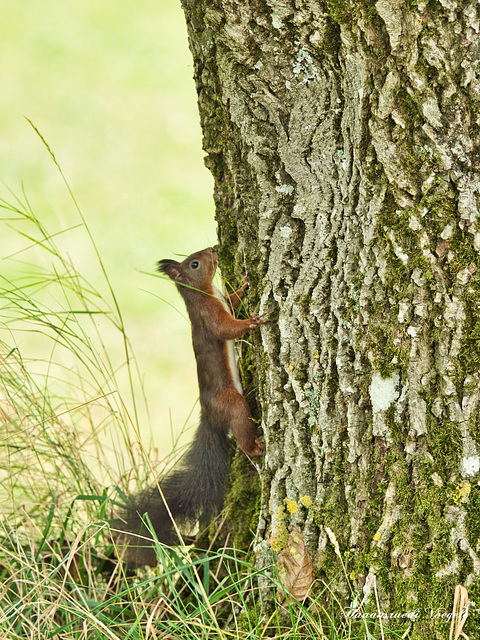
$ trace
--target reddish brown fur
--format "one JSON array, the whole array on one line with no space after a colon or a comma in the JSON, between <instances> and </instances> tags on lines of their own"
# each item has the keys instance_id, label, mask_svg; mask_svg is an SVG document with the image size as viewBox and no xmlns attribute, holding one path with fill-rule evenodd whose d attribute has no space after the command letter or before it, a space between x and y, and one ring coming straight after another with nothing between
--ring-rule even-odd
<instances>
[{"instance_id":1,"label":"reddish brown fur","mask_svg":"<svg viewBox=\"0 0 480 640\"><path fill-rule=\"evenodd\" d=\"M185 302L190 317L200 393L201 417L195 437L173 471L160 480L161 495L155 485L136 496L131 496L123 514L124 525L119 525L124 533L117 536L117 544L128 544L127 561L139 564L155 564L157 560L153 540L144 518L147 512L157 539L166 544L178 544L178 535L172 521L181 526L198 520L203 527L221 510L224 500L226 479L230 470L228 432L232 433L242 450L250 456L260 455L264 449L260 439L256 439L254 425L248 404L235 385L228 354L227 341L240 337L263 322L256 313L246 320L236 320L215 296L212 281L218 264L214 249L209 248L193 254L180 263L173 260L161 260L158 267L175 282ZM234 309L239 307L248 284L245 278L243 286L224 300Z\"/></svg>"},{"instance_id":2,"label":"reddish brown fur","mask_svg":"<svg viewBox=\"0 0 480 640\"><path fill-rule=\"evenodd\" d=\"M265 322L256 314L252 314L249 319L239 320L232 316L215 296L212 282L217 266L216 252L210 247L191 255L180 263L165 260L160 262L160 268L174 281L185 302L192 326L192 337L197 369L202 415L212 429L226 431L230 430L241 448L247 454L253 456L260 455L264 448L260 440L255 438L255 429L248 404L243 396L236 389L228 358L226 341L242 337L246 332ZM244 279L244 285L225 300L234 308L238 308L248 285Z\"/></svg>"}]
</instances>

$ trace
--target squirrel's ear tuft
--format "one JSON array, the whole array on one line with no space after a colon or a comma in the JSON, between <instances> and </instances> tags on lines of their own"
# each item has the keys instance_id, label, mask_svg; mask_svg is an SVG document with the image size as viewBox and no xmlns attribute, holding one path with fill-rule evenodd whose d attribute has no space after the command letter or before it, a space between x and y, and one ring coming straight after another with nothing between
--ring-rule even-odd
<instances>
[{"instance_id":1,"label":"squirrel's ear tuft","mask_svg":"<svg viewBox=\"0 0 480 640\"><path fill-rule=\"evenodd\" d=\"M165 273L167 273L167 269L169 265L176 265L180 264L177 261L169 259L164 259L157 262L157 271Z\"/></svg>"},{"instance_id":2,"label":"squirrel's ear tuft","mask_svg":"<svg viewBox=\"0 0 480 640\"><path fill-rule=\"evenodd\" d=\"M180 263L174 260L166 259L160 260L157 264L157 270L168 275L171 279L176 280L180 279L181 274Z\"/></svg>"}]
</instances>

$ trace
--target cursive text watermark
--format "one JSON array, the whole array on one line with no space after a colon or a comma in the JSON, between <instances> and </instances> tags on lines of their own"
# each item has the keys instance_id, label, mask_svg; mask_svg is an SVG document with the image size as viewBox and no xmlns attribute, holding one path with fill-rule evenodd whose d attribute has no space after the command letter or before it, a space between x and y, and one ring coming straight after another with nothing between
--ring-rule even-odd
<instances>
[{"instance_id":1,"label":"cursive text watermark","mask_svg":"<svg viewBox=\"0 0 480 640\"><path fill-rule=\"evenodd\" d=\"M346 617L350 619L372 620L376 619L387 620L399 620L406 619L414 621L421 619L439 619L450 622L454 618L454 614L441 607L435 609L430 607L428 608L416 608L410 611L394 612L385 612L379 611L365 612L357 608L352 607L346 610ZM455 614L455 617L459 618L468 616L468 605Z\"/></svg>"}]
</instances>

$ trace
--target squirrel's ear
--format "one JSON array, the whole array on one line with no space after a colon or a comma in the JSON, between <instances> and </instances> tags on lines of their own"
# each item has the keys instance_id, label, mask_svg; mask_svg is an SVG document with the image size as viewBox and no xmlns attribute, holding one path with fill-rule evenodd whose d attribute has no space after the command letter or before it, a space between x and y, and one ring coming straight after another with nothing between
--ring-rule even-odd
<instances>
[{"instance_id":1,"label":"squirrel's ear","mask_svg":"<svg viewBox=\"0 0 480 640\"><path fill-rule=\"evenodd\" d=\"M180 263L174 260L165 259L161 260L157 263L157 270L164 273L174 280L178 280L181 275Z\"/></svg>"}]
</instances>

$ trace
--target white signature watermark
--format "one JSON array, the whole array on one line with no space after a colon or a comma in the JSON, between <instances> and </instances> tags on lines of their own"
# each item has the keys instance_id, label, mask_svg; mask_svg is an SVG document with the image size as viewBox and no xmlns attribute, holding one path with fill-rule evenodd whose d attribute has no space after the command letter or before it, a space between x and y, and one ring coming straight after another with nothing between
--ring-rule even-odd
<instances>
[{"instance_id":1,"label":"white signature watermark","mask_svg":"<svg viewBox=\"0 0 480 640\"><path fill-rule=\"evenodd\" d=\"M417 608L410 611L394 612L387 612L375 611L368 613L354 607L347 609L346 614L347 618L354 619L366 619L397 620L406 619L415 621L421 618L440 619L450 622L453 617L460 618L468 616L468 605L461 610L455 613L449 612L444 608L440 607L436 609L432 608Z\"/></svg>"}]
</instances>

